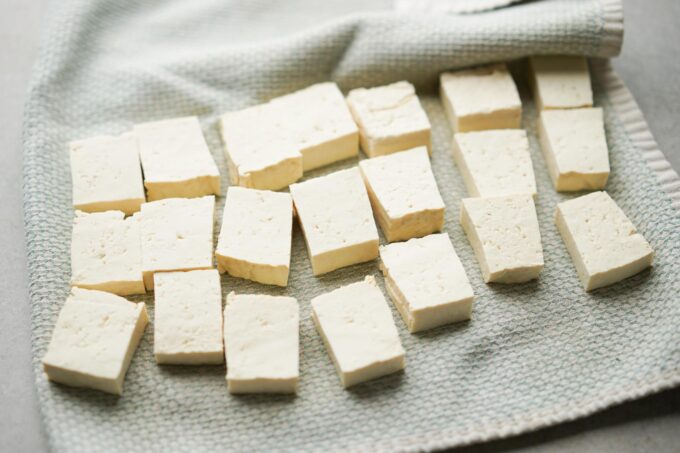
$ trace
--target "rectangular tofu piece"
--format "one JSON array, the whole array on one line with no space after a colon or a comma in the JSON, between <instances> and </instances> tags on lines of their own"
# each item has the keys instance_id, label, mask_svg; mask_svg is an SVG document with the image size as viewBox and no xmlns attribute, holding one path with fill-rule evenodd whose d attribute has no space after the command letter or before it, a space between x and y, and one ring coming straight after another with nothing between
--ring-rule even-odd
<instances>
[{"instance_id":1,"label":"rectangular tofu piece","mask_svg":"<svg viewBox=\"0 0 680 453\"><path fill-rule=\"evenodd\" d=\"M214 269L180 272L159 272L154 275L155 287L154 301L155 305L154 332L154 354L157 364L181 364L185 365L220 364L224 362L221 283L219 273Z\"/></svg>"},{"instance_id":2,"label":"rectangular tofu piece","mask_svg":"<svg viewBox=\"0 0 680 453\"><path fill-rule=\"evenodd\" d=\"M302 155L303 171L307 171L349 158L357 156L359 147L359 132L343 95L336 83L328 82L313 85L290 94L275 98L270 101L280 114L281 119L287 131L293 139L299 151Z\"/></svg>"},{"instance_id":3,"label":"rectangular tofu piece","mask_svg":"<svg viewBox=\"0 0 680 453\"><path fill-rule=\"evenodd\" d=\"M534 98L537 110L562 109L590 107L594 104L588 65L586 58L578 56L536 56L529 59L530 75L533 84Z\"/></svg>"},{"instance_id":4,"label":"rectangular tofu piece","mask_svg":"<svg viewBox=\"0 0 680 453\"><path fill-rule=\"evenodd\" d=\"M454 159L471 197L490 197L526 193L530 194L535 197L537 192L535 179L526 131L518 129L506 129L454 134L452 150Z\"/></svg>"},{"instance_id":5,"label":"rectangular tofu piece","mask_svg":"<svg viewBox=\"0 0 680 453\"><path fill-rule=\"evenodd\" d=\"M538 123L538 131L541 145L550 176L557 191L574 191L603 189L606 185L610 171L608 152L603 119L603 112L601 108L585 108L566 110L549 110L541 112Z\"/></svg>"},{"instance_id":6,"label":"rectangular tofu piece","mask_svg":"<svg viewBox=\"0 0 680 453\"><path fill-rule=\"evenodd\" d=\"M648 243L610 196L605 192L596 192L557 204L555 222L575 265L578 274L586 291L610 285L636 274L652 265L654 252Z\"/></svg>"},{"instance_id":7,"label":"rectangular tofu piece","mask_svg":"<svg viewBox=\"0 0 680 453\"><path fill-rule=\"evenodd\" d=\"M468 320L471 316L474 294L463 266L450 241L448 234L442 233L380 247L381 267L385 280L387 291L402 317L410 332L417 332L456 322Z\"/></svg>"},{"instance_id":8,"label":"rectangular tofu piece","mask_svg":"<svg viewBox=\"0 0 680 453\"><path fill-rule=\"evenodd\" d=\"M480 198L468 198L462 200L460 221L478 260L485 282L512 283L524 282L537 278L544 267L543 255L538 221L533 199L530 194L517 194L502 197Z\"/></svg>"},{"instance_id":9,"label":"rectangular tofu piece","mask_svg":"<svg viewBox=\"0 0 680 453\"><path fill-rule=\"evenodd\" d=\"M224 339L227 369L226 379L229 393L297 393L299 378L299 307L296 299L291 297L262 295L237 295L233 292L228 295L224 315Z\"/></svg>"},{"instance_id":10,"label":"rectangular tofu piece","mask_svg":"<svg viewBox=\"0 0 680 453\"><path fill-rule=\"evenodd\" d=\"M139 213L125 219L122 211L109 211L98 213L84 213L77 210L73 223L71 250L71 285L83 288L105 291L120 295L145 294L145 287L143 279Z\"/></svg>"},{"instance_id":11,"label":"rectangular tofu piece","mask_svg":"<svg viewBox=\"0 0 680 453\"><path fill-rule=\"evenodd\" d=\"M301 178L303 173L303 159L295 137L287 132L286 121L271 102L223 114L220 119L220 130L232 185L265 190L278 190L284 188Z\"/></svg>"},{"instance_id":12,"label":"rectangular tofu piece","mask_svg":"<svg viewBox=\"0 0 680 453\"><path fill-rule=\"evenodd\" d=\"M148 322L147 312L144 303L132 303L121 297L104 292L73 287L60 312L46 353L42 360L44 372L51 381L75 387L84 387L118 395L122 395L124 379L132 358Z\"/></svg>"},{"instance_id":13,"label":"rectangular tofu piece","mask_svg":"<svg viewBox=\"0 0 680 453\"><path fill-rule=\"evenodd\" d=\"M214 194L220 196L220 173L205 140L197 117L183 117L139 124L134 126L134 132L138 139L141 161L144 174L144 183L150 201L168 198L191 198Z\"/></svg>"},{"instance_id":14,"label":"rectangular tofu piece","mask_svg":"<svg viewBox=\"0 0 680 453\"><path fill-rule=\"evenodd\" d=\"M379 239L366 190L359 171L356 167L291 185L290 190L294 204L305 238L314 275L320 275L347 266L372 260L378 256Z\"/></svg>"},{"instance_id":15,"label":"rectangular tofu piece","mask_svg":"<svg viewBox=\"0 0 680 453\"><path fill-rule=\"evenodd\" d=\"M425 145L430 150L431 142L431 128L429 120L419 101L413 85L406 81L402 81L389 85L367 89L361 88L350 91L346 99L354 118L359 127L361 147L368 157L374 157Z\"/></svg>"},{"instance_id":16,"label":"rectangular tofu piece","mask_svg":"<svg viewBox=\"0 0 680 453\"><path fill-rule=\"evenodd\" d=\"M226 272L233 276L248 279L259 283L286 286L289 274L291 253L293 206L290 194L257 190L233 186L228 189L224 210L224 215L215 255L220 272Z\"/></svg>"},{"instance_id":17,"label":"rectangular tofu piece","mask_svg":"<svg viewBox=\"0 0 680 453\"><path fill-rule=\"evenodd\" d=\"M513 79L505 64L495 64L491 65L440 74L440 96L449 120L449 124L454 132L463 132L496 129L515 129L520 127L522 111L522 106L518 91Z\"/></svg>"},{"instance_id":18,"label":"rectangular tofu piece","mask_svg":"<svg viewBox=\"0 0 680 453\"><path fill-rule=\"evenodd\" d=\"M438 190L430 164L427 148L420 147L388 155L361 161L359 165L375 215L386 238L389 242L424 236L439 230L443 227L445 206Z\"/></svg>"},{"instance_id":19,"label":"rectangular tofu piece","mask_svg":"<svg viewBox=\"0 0 680 453\"><path fill-rule=\"evenodd\" d=\"M175 198L149 202L142 205L140 222L142 243L142 267L145 285L148 290L153 289L153 276L155 272L192 270L197 269L208 269L213 267L213 232L215 199L212 195L199 198Z\"/></svg>"},{"instance_id":20,"label":"rectangular tofu piece","mask_svg":"<svg viewBox=\"0 0 680 453\"><path fill-rule=\"evenodd\" d=\"M389 307L373 276L367 276L365 280L339 288L333 291L313 298L311 302L312 318L339 375L342 384L344 388L405 369L405 354Z\"/></svg>"},{"instance_id":21,"label":"rectangular tofu piece","mask_svg":"<svg viewBox=\"0 0 680 453\"><path fill-rule=\"evenodd\" d=\"M72 180L72 187L73 205L75 209L85 212L96 212L112 210L119 210L129 215L140 210L140 204L146 202L138 149L136 139L133 134L128 133L118 136L101 136L75 141L69 143Z\"/></svg>"}]
</instances>

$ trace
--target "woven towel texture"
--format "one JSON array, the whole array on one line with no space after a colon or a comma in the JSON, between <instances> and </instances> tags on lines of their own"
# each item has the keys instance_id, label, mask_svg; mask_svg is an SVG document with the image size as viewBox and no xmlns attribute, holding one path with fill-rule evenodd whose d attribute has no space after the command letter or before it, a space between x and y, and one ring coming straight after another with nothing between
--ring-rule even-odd
<instances>
[{"instance_id":1,"label":"woven towel texture","mask_svg":"<svg viewBox=\"0 0 680 453\"><path fill-rule=\"evenodd\" d=\"M56 451L359 450L415 450L442 447L507 435L579 416L607 405L676 383L680 374L680 306L677 302L680 243L679 217L625 127L627 119L618 115L607 89L595 78L596 103L604 107L613 173L607 189L657 251L656 267L613 287L585 295L552 220L556 202L574 196L555 194L535 139L535 117L520 62L513 67L521 87L539 193L537 204L545 253L545 271L537 282L514 286L484 285L472 251L456 219L464 187L449 152L450 132L435 92L437 75L444 69L541 53L569 53L605 57L619 52L622 31L620 5L610 0L544 1L524 3L478 15L432 17L363 10L389 7L389 2L356 1L324 2L323 10L315 1L257 2L153 0L135 1L80 0L52 3L51 18L31 87L25 121L25 215L32 311L33 349L38 394L51 447ZM215 123L218 115L330 78L346 89L407 79L416 83L433 126L433 168L447 208L446 227L478 294L472 321L410 336L393 309L407 356L407 371L344 391L310 319L309 300L316 295L373 273L383 284L375 261L314 278L299 229L294 230L291 282L286 290L275 289L224 276L223 291L287 294L297 297L301 307L301 385L298 397L227 395L223 367L158 367L152 357L153 325L149 326L129 369L123 398L50 384L39 369L58 312L69 290L69 254L72 215L67 141L96 134L124 132L137 122L197 114L227 185L225 167ZM305 175L311 177L357 164L352 160ZM153 319L152 297L146 297L149 307ZM353 15L332 19L351 10Z\"/></svg>"}]
</instances>

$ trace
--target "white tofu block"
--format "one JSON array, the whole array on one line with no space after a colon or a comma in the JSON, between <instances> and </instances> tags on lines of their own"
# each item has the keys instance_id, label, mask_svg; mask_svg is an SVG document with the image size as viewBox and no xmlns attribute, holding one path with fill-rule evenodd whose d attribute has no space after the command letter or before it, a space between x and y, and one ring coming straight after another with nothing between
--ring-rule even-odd
<instances>
[{"instance_id":1,"label":"white tofu block","mask_svg":"<svg viewBox=\"0 0 680 453\"><path fill-rule=\"evenodd\" d=\"M342 385L346 388L362 382L387 375L405 368L405 354L389 307L373 276L367 276L365 280L345 286L312 299L312 318L339 375Z\"/></svg>"},{"instance_id":2,"label":"white tofu block","mask_svg":"<svg viewBox=\"0 0 680 453\"><path fill-rule=\"evenodd\" d=\"M71 170L73 187L73 207L84 212L96 212L112 210L119 210L129 215L140 210L140 204L145 203L145 197L138 149L136 140L133 134L128 133L118 136L101 136L75 141L69 143Z\"/></svg>"},{"instance_id":3,"label":"white tofu block","mask_svg":"<svg viewBox=\"0 0 680 453\"><path fill-rule=\"evenodd\" d=\"M536 56L529 59L530 70L534 93L534 100L538 110L561 109L588 107L593 106L593 97L588 66L586 58L573 56Z\"/></svg>"},{"instance_id":4,"label":"white tofu block","mask_svg":"<svg viewBox=\"0 0 680 453\"><path fill-rule=\"evenodd\" d=\"M233 276L248 279L259 283L286 286L289 277L292 234L293 206L290 194L244 188L233 186L228 189L222 225L215 254L220 272L226 272Z\"/></svg>"},{"instance_id":5,"label":"white tofu block","mask_svg":"<svg viewBox=\"0 0 680 453\"><path fill-rule=\"evenodd\" d=\"M227 369L226 379L229 393L294 393L298 390L299 372L299 310L297 300L291 297L260 295L237 295L233 292L228 295L224 315L224 338Z\"/></svg>"},{"instance_id":6,"label":"white tofu block","mask_svg":"<svg viewBox=\"0 0 680 453\"><path fill-rule=\"evenodd\" d=\"M197 117L184 117L134 125L134 132L138 139L141 161L144 173L144 183L150 201L166 198L184 197L191 198L220 193L220 174L205 140Z\"/></svg>"},{"instance_id":7,"label":"white tofu block","mask_svg":"<svg viewBox=\"0 0 680 453\"><path fill-rule=\"evenodd\" d=\"M470 196L475 197L490 197L526 193L536 196L536 184L526 131L518 129L506 129L454 134L452 150L454 159L462 175Z\"/></svg>"},{"instance_id":8,"label":"white tofu block","mask_svg":"<svg viewBox=\"0 0 680 453\"><path fill-rule=\"evenodd\" d=\"M287 131L287 121L271 103L267 103L223 114L220 119L220 130L224 146L225 157L228 163L230 178L233 185L266 190L279 190L300 179L303 173L303 159L295 137Z\"/></svg>"},{"instance_id":9,"label":"white tofu block","mask_svg":"<svg viewBox=\"0 0 680 453\"><path fill-rule=\"evenodd\" d=\"M143 279L139 213L124 219L124 213L120 211L109 211L90 214L76 211L73 226L71 249L71 285L83 288L105 291L120 295L145 294L145 288Z\"/></svg>"},{"instance_id":10,"label":"white tofu block","mask_svg":"<svg viewBox=\"0 0 680 453\"><path fill-rule=\"evenodd\" d=\"M372 260L378 256L379 239L372 213L369 199L358 168L351 168L289 186L290 190L305 238L314 275L320 275L347 266Z\"/></svg>"},{"instance_id":11,"label":"white tofu block","mask_svg":"<svg viewBox=\"0 0 680 453\"><path fill-rule=\"evenodd\" d=\"M429 120L419 101L413 85L406 81L402 81L393 84L369 89L361 88L350 91L347 97L347 102L354 118L359 127L361 147L368 158L387 154L420 146L425 146L429 149L431 145L431 128Z\"/></svg>"},{"instance_id":12,"label":"white tofu block","mask_svg":"<svg viewBox=\"0 0 680 453\"><path fill-rule=\"evenodd\" d=\"M524 282L537 278L544 267L543 255L538 220L532 196L527 193L507 196L487 198L464 198L461 203L461 223L479 263L485 282L512 283Z\"/></svg>"},{"instance_id":13,"label":"white tofu block","mask_svg":"<svg viewBox=\"0 0 680 453\"><path fill-rule=\"evenodd\" d=\"M213 229L215 200L213 195L199 198L174 198L145 203L141 208L142 267L145 285L148 290L153 289L153 273L165 271L181 271L199 269L208 269L213 267Z\"/></svg>"},{"instance_id":14,"label":"white tofu block","mask_svg":"<svg viewBox=\"0 0 680 453\"><path fill-rule=\"evenodd\" d=\"M440 96L449 120L450 125L454 132L461 132L496 129L515 129L520 127L521 122L522 106L518 91L513 79L505 64L495 64L491 65L441 74L440 79Z\"/></svg>"},{"instance_id":15,"label":"white tofu block","mask_svg":"<svg viewBox=\"0 0 680 453\"><path fill-rule=\"evenodd\" d=\"M219 273L214 269L180 272L159 272L154 275L155 286L154 353L156 362L160 364L181 364L188 365L211 364L220 364L224 362L221 284Z\"/></svg>"},{"instance_id":16,"label":"white tofu block","mask_svg":"<svg viewBox=\"0 0 680 453\"><path fill-rule=\"evenodd\" d=\"M610 196L605 192L596 192L557 204L555 222L571 256L579 276L586 291L610 285L636 274L652 265L654 252L648 243Z\"/></svg>"},{"instance_id":17,"label":"white tofu block","mask_svg":"<svg viewBox=\"0 0 680 453\"><path fill-rule=\"evenodd\" d=\"M64 304L57 320L48 349L42 361L44 370L50 380L70 386L90 388L118 395L122 394L125 375L148 321L147 313L144 303L132 303L121 297L105 292L76 288L72 288L71 293Z\"/></svg>"},{"instance_id":18,"label":"white tofu block","mask_svg":"<svg viewBox=\"0 0 680 453\"><path fill-rule=\"evenodd\" d=\"M359 145L359 132L342 93L336 84L332 82L327 82L314 85L287 95L272 99L271 102L280 115L287 133L293 140L302 156L303 164L303 170L307 171L358 155Z\"/></svg>"},{"instance_id":19,"label":"white tofu block","mask_svg":"<svg viewBox=\"0 0 680 453\"><path fill-rule=\"evenodd\" d=\"M389 242L423 236L439 230L443 227L445 205L439 193L430 164L427 148L419 147L411 150L399 152L389 155L361 161L359 165L376 218L386 238Z\"/></svg>"},{"instance_id":20,"label":"white tofu block","mask_svg":"<svg viewBox=\"0 0 680 453\"><path fill-rule=\"evenodd\" d=\"M461 262L450 241L448 234L442 233L380 247L381 266L387 291L402 317L410 332L417 332L456 322L470 319L474 296L473 291Z\"/></svg>"},{"instance_id":21,"label":"white tofu block","mask_svg":"<svg viewBox=\"0 0 680 453\"><path fill-rule=\"evenodd\" d=\"M610 171L607 145L604 127L603 112L601 108L586 108L566 110L549 110L541 112L538 123L538 130L542 149L551 178L557 191L574 191L603 189L606 185Z\"/></svg>"}]
</instances>

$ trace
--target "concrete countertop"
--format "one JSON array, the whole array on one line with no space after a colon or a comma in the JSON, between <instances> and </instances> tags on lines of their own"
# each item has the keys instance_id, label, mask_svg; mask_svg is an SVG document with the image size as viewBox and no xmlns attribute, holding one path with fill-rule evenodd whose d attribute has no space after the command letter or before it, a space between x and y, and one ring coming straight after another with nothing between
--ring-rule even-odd
<instances>
[{"instance_id":1,"label":"concrete countertop","mask_svg":"<svg viewBox=\"0 0 680 453\"><path fill-rule=\"evenodd\" d=\"M0 452L39 452L48 450L37 403L30 354L30 311L28 302L23 223L21 176L22 155L21 136L22 114L28 80L45 20L45 0L4 0L0 5L0 83L4 94L0 102L0 149L2 165L0 169L0 203L4 213L0 218L0 239L2 246L0 257L0 272L2 276L0 330ZM680 70L680 36L680 3L676 0L656 0L652 2L624 0L626 33L622 55L614 61L614 65L636 98L660 147L676 170L680 172L680 135L677 124L680 117L680 85L676 82ZM459 451L490 452L513 450L558 452L587 451L609 452L678 451L680 444L680 389L674 389L636 401L624 404L586 418L513 438L465 448Z\"/></svg>"}]
</instances>

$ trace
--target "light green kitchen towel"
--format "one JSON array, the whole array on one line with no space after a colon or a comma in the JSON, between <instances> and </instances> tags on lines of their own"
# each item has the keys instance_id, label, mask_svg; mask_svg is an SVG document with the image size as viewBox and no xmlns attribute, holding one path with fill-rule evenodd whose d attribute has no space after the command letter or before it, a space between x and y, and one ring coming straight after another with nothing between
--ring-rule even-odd
<instances>
[{"instance_id":1,"label":"light green kitchen towel","mask_svg":"<svg viewBox=\"0 0 680 453\"><path fill-rule=\"evenodd\" d=\"M507 286L485 284L457 218L464 185L449 153L451 134L436 94L437 75L446 69L543 53L567 53L609 58L619 52L622 36L622 12L615 0L563 0L523 2L485 13L461 15L398 14L390 10L392 1L366 0L316 1L144 0L55 0L30 90L25 119L25 214L36 385L50 446L54 451L179 451L428 450L506 436L583 416L608 406L676 384L680 378L680 308L677 279L680 260L680 217L671 205L679 199L677 178L660 154L630 96L603 61L593 61L595 102L604 108L612 169L608 191L657 251L655 267L615 286L585 294L552 220L556 203L576 195L555 194L535 139L535 112L527 89L522 59L512 65L525 104L524 125L529 132L538 187L537 207L545 253L545 271L536 282ZM376 261L343 269L319 278L313 277L300 230L295 227L290 285L283 290L223 276L223 291L295 295L301 307L301 384L298 396L228 395L222 367L157 366L152 358L153 322L149 325L127 375L123 398L47 382L40 365L58 313L69 290L72 207L67 142L96 134L119 134L138 122L188 115L199 116L211 149L228 185L216 124L219 113L248 106L317 82L335 80L345 90L403 80L415 82L433 126L433 167L446 207L446 228L477 293L472 321L416 335L409 334L393 309L407 358L406 371L344 391L310 319L309 302L313 296L372 274L382 283ZM311 177L356 165L354 159L305 175ZM145 299L153 319L152 295Z\"/></svg>"}]
</instances>

